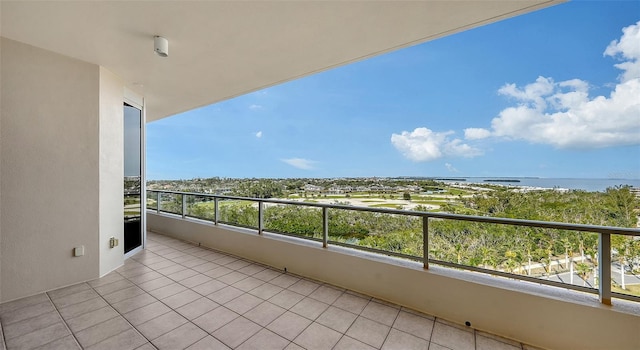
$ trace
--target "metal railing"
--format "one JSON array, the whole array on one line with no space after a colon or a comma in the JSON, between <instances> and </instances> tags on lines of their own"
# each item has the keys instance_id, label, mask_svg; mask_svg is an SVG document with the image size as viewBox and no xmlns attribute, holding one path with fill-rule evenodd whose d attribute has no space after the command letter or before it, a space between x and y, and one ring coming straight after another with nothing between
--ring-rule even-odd
<instances>
[{"instance_id":1,"label":"metal railing","mask_svg":"<svg viewBox=\"0 0 640 350\"><path fill-rule=\"evenodd\" d=\"M243 197L160 190L147 190L147 198L156 200L156 207L147 209L180 215L184 219L191 216L187 214L187 197L205 198L214 203L213 219L194 217L211 221L216 225L223 223L220 219L220 200L226 200L247 201L256 203L258 208L257 227L257 232L260 236L265 231L264 222L264 204L290 205L317 208L322 208L322 239L296 235L294 236L322 242L322 246L326 248L329 244L345 246L352 248L421 261L424 269L428 269L430 264L434 264L538 283L591 293L598 294L601 303L611 305L612 297L640 302L640 297L611 291L611 283L598 283L598 289L548 280L541 279L534 277L445 261L429 258L429 219L442 219L481 223L564 230L597 233L598 239L597 260L599 281L611 281L611 268L612 264L611 251L611 235L620 235L640 237L640 229L617 227L517 219L430 212L402 210L398 209L352 206L348 205L293 201L276 199L249 198ZM423 257L419 257L406 254L329 240L329 209L400 215L422 218ZM162 194L180 197L180 212L162 210ZM283 232L266 231L270 232L287 235L295 235Z\"/></svg>"}]
</instances>

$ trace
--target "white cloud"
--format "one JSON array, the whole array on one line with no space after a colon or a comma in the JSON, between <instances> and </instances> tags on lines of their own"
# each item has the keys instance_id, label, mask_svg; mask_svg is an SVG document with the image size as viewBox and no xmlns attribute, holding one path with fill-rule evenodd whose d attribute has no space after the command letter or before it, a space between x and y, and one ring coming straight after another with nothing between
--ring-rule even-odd
<instances>
[{"instance_id":1,"label":"white cloud","mask_svg":"<svg viewBox=\"0 0 640 350\"><path fill-rule=\"evenodd\" d=\"M436 132L424 127L420 127L411 132L404 131L400 134L392 134L391 141L395 148L399 150L406 158L416 162L430 161L444 157L473 157L482 154L480 150L462 142L461 140L456 138L452 139L449 136L455 133L453 131L441 132Z\"/></svg>"},{"instance_id":2,"label":"white cloud","mask_svg":"<svg viewBox=\"0 0 640 350\"><path fill-rule=\"evenodd\" d=\"M294 167L305 170L309 170L314 169L313 164L318 163L315 161L309 160L301 158L291 158L287 159L282 159L280 160Z\"/></svg>"},{"instance_id":3,"label":"white cloud","mask_svg":"<svg viewBox=\"0 0 640 350\"><path fill-rule=\"evenodd\" d=\"M620 58L625 61L614 66L624 71L621 77L621 81L624 82L634 79L640 78L640 20L636 24L623 28L623 34L619 41L614 40L609 44L604 53L604 55L616 58Z\"/></svg>"},{"instance_id":4,"label":"white cloud","mask_svg":"<svg viewBox=\"0 0 640 350\"><path fill-rule=\"evenodd\" d=\"M489 130L481 128L468 128L464 130L465 135L465 139L471 140L475 140L487 138L491 136L491 132Z\"/></svg>"},{"instance_id":5,"label":"white cloud","mask_svg":"<svg viewBox=\"0 0 640 350\"><path fill-rule=\"evenodd\" d=\"M453 165L449 163L445 163L445 167L446 167L448 171L455 173L458 173L459 172Z\"/></svg>"},{"instance_id":6,"label":"white cloud","mask_svg":"<svg viewBox=\"0 0 640 350\"><path fill-rule=\"evenodd\" d=\"M503 109L491 123L491 130L479 128L470 128L465 130L465 137L470 140L484 138L491 136L551 145L557 148L571 148L588 149L640 144L640 21L634 25L624 28L623 35L619 41L614 40L605 50L605 55L627 60L615 66L623 71L619 82L609 96L588 97L589 83L579 79L556 82L550 77L538 77L535 82L519 87L515 84L506 84L500 89L499 93L515 99L519 105Z\"/></svg>"},{"instance_id":7,"label":"white cloud","mask_svg":"<svg viewBox=\"0 0 640 350\"><path fill-rule=\"evenodd\" d=\"M252 110L258 110L263 109L263 106L261 105L255 104L251 104L248 108Z\"/></svg>"},{"instance_id":8,"label":"white cloud","mask_svg":"<svg viewBox=\"0 0 640 350\"><path fill-rule=\"evenodd\" d=\"M255 133L255 137L257 138L261 138L263 136L263 132L261 131L259 131Z\"/></svg>"}]
</instances>

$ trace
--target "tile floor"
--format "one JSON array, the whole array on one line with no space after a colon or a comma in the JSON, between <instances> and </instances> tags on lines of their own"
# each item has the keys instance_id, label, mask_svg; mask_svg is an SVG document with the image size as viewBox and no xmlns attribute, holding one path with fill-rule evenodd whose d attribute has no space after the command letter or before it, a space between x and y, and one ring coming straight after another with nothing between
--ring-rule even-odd
<instances>
[{"instance_id":1,"label":"tile floor","mask_svg":"<svg viewBox=\"0 0 640 350\"><path fill-rule=\"evenodd\" d=\"M122 267L102 278L0 305L0 349L193 349L423 349L428 350L455 349L530 349L527 345L449 323L440 319L347 290L291 274L233 256L149 232L147 249L128 259Z\"/></svg>"}]
</instances>

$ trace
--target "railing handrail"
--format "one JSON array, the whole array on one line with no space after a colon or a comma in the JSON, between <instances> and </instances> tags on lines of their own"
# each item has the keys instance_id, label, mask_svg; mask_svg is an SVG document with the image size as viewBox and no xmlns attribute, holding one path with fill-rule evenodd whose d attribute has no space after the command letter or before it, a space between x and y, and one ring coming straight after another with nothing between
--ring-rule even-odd
<instances>
[{"instance_id":1,"label":"railing handrail","mask_svg":"<svg viewBox=\"0 0 640 350\"><path fill-rule=\"evenodd\" d=\"M147 192L156 192L170 194L175 194L233 200L240 200L267 203L294 205L323 208L338 209L348 210L412 216L442 219L511 225L520 226L545 228L587 232L633 236L640 236L640 229L620 227L570 223L534 220L507 218L444 213L438 213L387 208L377 208L335 204L306 202L266 198L257 198L190 192L163 190L147 190Z\"/></svg>"},{"instance_id":2,"label":"railing handrail","mask_svg":"<svg viewBox=\"0 0 640 350\"><path fill-rule=\"evenodd\" d=\"M429 258L429 222L430 218L531 227L598 233L597 263L599 281L611 281L611 238L612 234L640 237L640 228L629 228L531 220L468 215L405 210L386 208L375 208L336 204L332 204L262 198L254 198L190 192L159 190L147 190L146 193L155 193L157 202L156 212L161 212L161 194L179 195L181 199L181 214L183 220L187 217L187 196L203 197L213 199L215 213L214 224L218 226L219 220L218 213L220 200L236 200L256 202L258 206L258 212L257 233L262 236L264 229L264 203L291 205L322 208L323 227L322 231L322 246L327 249L329 232L328 225L329 220L328 209L336 209L422 217L423 249L422 259L424 268L428 270L430 261L447 266L478 271L485 270L464 265L440 261ZM601 303L611 305L612 296L630 300L640 301L640 297L612 292L611 283L599 283L597 291ZM550 281L538 280L525 276L497 271L493 271L494 274L528 281L535 280L539 283L556 286L560 284L569 289L584 291L597 292L593 289ZM395 253L391 255L399 255Z\"/></svg>"}]
</instances>

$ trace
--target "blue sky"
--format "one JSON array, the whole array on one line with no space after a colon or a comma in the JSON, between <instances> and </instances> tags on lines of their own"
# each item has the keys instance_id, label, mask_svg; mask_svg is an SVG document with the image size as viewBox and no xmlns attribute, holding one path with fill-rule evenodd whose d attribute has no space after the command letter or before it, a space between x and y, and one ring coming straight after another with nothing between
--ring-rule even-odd
<instances>
[{"instance_id":1,"label":"blue sky","mask_svg":"<svg viewBox=\"0 0 640 350\"><path fill-rule=\"evenodd\" d=\"M640 178L640 1L574 1L478 28L276 86L147 124L147 179L187 179L197 177L356 177L379 176L514 176L601 178L615 177Z\"/></svg>"}]
</instances>

